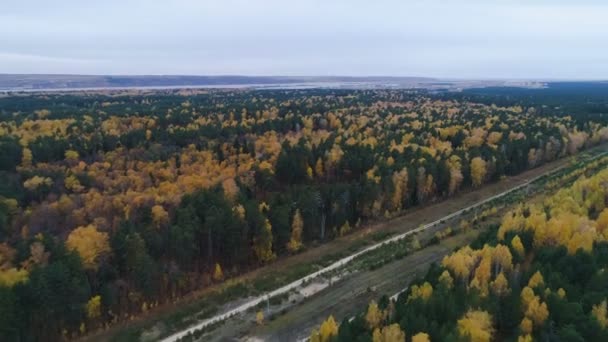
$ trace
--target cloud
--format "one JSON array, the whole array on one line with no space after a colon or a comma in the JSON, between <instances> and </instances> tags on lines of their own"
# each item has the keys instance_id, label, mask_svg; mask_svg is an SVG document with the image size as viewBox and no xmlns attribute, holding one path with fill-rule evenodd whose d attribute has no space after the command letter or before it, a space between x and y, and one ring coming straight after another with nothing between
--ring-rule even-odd
<instances>
[{"instance_id":1,"label":"cloud","mask_svg":"<svg viewBox=\"0 0 608 342\"><path fill-rule=\"evenodd\" d=\"M134 0L108 0L91 4L76 0L27 1L6 3L0 16L0 73L57 72L61 73L182 74L383 75L415 75L486 78L500 77L607 78L608 50L601 42L608 41L608 5L598 1L500 0L490 1L388 0L382 1L342 0L326 1L232 0L214 1L176 0L171 2Z\"/></svg>"}]
</instances>

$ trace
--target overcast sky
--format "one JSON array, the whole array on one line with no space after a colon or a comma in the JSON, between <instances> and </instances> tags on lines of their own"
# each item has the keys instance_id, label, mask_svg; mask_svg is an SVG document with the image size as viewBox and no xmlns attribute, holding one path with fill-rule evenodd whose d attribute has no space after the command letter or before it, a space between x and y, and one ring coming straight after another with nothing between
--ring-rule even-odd
<instances>
[{"instance_id":1,"label":"overcast sky","mask_svg":"<svg viewBox=\"0 0 608 342\"><path fill-rule=\"evenodd\" d=\"M207 75L230 74L253 75L358 75L421 76L457 78L539 78L608 79L608 1L576 0L268 0L112 0L93 1L73 0L0 0L0 73L137 74L188 74Z\"/></svg>"}]
</instances>

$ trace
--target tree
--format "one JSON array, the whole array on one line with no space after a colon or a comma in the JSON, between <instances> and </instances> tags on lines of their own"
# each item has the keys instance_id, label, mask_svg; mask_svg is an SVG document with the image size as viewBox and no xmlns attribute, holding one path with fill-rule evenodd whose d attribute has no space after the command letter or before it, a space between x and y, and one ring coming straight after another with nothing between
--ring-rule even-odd
<instances>
[{"instance_id":1,"label":"tree","mask_svg":"<svg viewBox=\"0 0 608 342\"><path fill-rule=\"evenodd\" d=\"M602 328L606 328L608 326L607 307L607 302L608 301L604 300L599 304L595 305L592 308L592 315L596 320Z\"/></svg>"},{"instance_id":2,"label":"tree","mask_svg":"<svg viewBox=\"0 0 608 342\"><path fill-rule=\"evenodd\" d=\"M99 258L110 252L110 248L108 234L103 232L99 232L94 225L89 225L76 228L70 233L66 242L67 247L78 252L82 259L85 268L89 269L96 270L99 265Z\"/></svg>"},{"instance_id":3,"label":"tree","mask_svg":"<svg viewBox=\"0 0 608 342\"><path fill-rule=\"evenodd\" d=\"M412 336L412 342L430 342L430 338L428 334L421 332Z\"/></svg>"},{"instance_id":4,"label":"tree","mask_svg":"<svg viewBox=\"0 0 608 342\"><path fill-rule=\"evenodd\" d=\"M519 235L516 235L511 241L511 245L519 257L524 257L525 255L525 249Z\"/></svg>"},{"instance_id":5,"label":"tree","mask_svg":"<svg viewBox=\"0 0 608 342\"><path fill-rule=\"evenodd\" d=\"M88 318L92 320L99 318L101 314L101 296L97 295L90 298L86 305L86 313Z\"/></svg>"},{"instance_id":6,"label":"tree","mask_svg":"<svg viewBox=\"0 0 608 342\"><path fill-rule=\"evenodd\" d=\"M216 263L215 266L213 275L213 279L216 281L220 281L224 279L224 275L221 267L219 263Z\"/></svg>"},{"instance_id":7,"label":"tree","mask_svg":"<svg viewBox=\"0 0 608 342\"><path fill-rule=\"evenodd\" d=\"M415 285L412 286L410 296L408 297L408 301L413 300L420 298L424 301L426 301L431 297L433 293L433 289L432 285L428 282L424 282L421 286Z\"/></svg>"},{"instance_id":8,"label":"tree","mask_svg":"<svg viewBox=\"0 0 608 342\"><path fill-rule=\"evenodd\" d=\"M471 169L471 178L474 186L479 187L484 181L486 176L487 170L487 165L485 161L480 157L476 157L471 160L470 171Z\"/></svg>"},{"instance_id":9,"label":"tree","mask_svg":"<svg viewBox=\"0 0 608 342\"><path fill-rule=\"evenodd\" d=\"M540 271L536 271L529 280L528 284L528 288L529 287L533 289L539 286L543 286L544 284L544 279Z\"/></svg>"},{"instance_id":10,"label":"tree","mask_svg":"<svg viewBox=\"0 0 608 342\"><path fill-rule=\"evenodd\" d=\"M489 342L492 338L494 331L492 323L492 316L487 311L469 310L464 317L458 320L458 331L460 336L467 337L473 342Z\"/></svg>"},{"instance_id":11,"label":"tree","mask_svg":"<svg viewBox=\"0 0 608 342\"><path fill-rule=\"evenodd\" d=\"M372 300L369 304L367 312L365 316L365 319L367 323L369 328L372 330L376 328L380 327L380 325L383 320L383 314L381 310L379 308L376 302Z\"/></svg>"},{"instance_id":12,"label":"tree","mask_svg":"<svg viewBox=\"0 0 608 342\"><path fill-rule=\"evenodd\" d=\"M393 210L397 211L402 209L403 201L407 194L408 175L407 168L403 168L401 171L393 173L392 179L394 190L391 201L392 203Z\"/></svg>"},{"instance_id":13,"label":"tree","mask_svg":"<svg viewBox=\"0 0 608 342\"><path fill-rule=\"evenodd\" d=\"M257 257L260 262L265 263L269 262L275 259L276 256L272 250L272 242L273 238L271 225L268 219L265 219L263 226L255 239L254 244L254 250Z\"/></svg>"},{"instance_id":14,"label":"tree","mask_svg":"<svg viewBox=\"0 0 608 342\"><path fill-rule=\"evenodd\" d=\"M461 170L462 166L461 161L459 157L453 154L448 161L448 165L450 174L448 194L454 194L460 187L464 178Z\"/></svg>"},{"instance_id":15,"label":"tree","mask_svg":"<svg viewBox=\"0 0 608 342\"><path fill-rule=\"evenodd\" d=\"M405 334L397 323L395 323L388 326L383 327L382 329L378 328L374 329L373 334L373 339L372 337L373 342L405 342Z\"/></svg>"},{"instance_id":16,"label":"tree","mask_svg":"<svg viewBox=\"0 0 608 342\"><path fill-rule=\"evenodd\" d=\"M500 297L504 296L510 292L508 281L503 272L500 272L494 281L492 282L491 287L494 294Z\"/></svg>"},{"instance_id":17,"label":"tree","mask_svg":"<svg viewBox=\"0 0 608 342\"><path fill-rule=\"evenodd\" d=\"M154 205L151 210L152 218L153 222L157 228L161 227L169 222L169 216L166 210L160 205Z\"/></svg>"},{"instance_id":18,"label":"tree","mask_svg":"<svg viewBox=\"0 0 608 342\"><path fill-rule=\"evenodd\" d=\"M304 224L299 209L296 209L295 213L293 217L291 237L287 245L287 249L292 253L296 252L301 248L302 244L302 233Z\"/></svg>"},{"instance_id":19,"label":"tree","mask_svg":"<svg viewBox=\"0 0 608 342\"><path fill-rule=\"evenodd\" d=\"M32 151L28 148L26 147L22 149L22 157L21 162L22 166L26 167L31 167L33 159Z\"/></svg>"},{"instance_id":20,"label":"tree","mask_svg":"<svg viewBox=\"0 0 608 342\"><path fill-rule=\"evenodd\" d=\"M533 321L535 326L541 326L545 322L549 315L548 309L546 303L541 303L539 297L535 297L528 305L525 314L525 316L529 318Z\"/></svg>"},{"instance_id":21,"label":"tree","mask_svg":"<svg viewBox=\"0 0 608 342\"><path fill-rule=\"evenodd\" d=\"M332 338L338 334L338 327L333 316L330 315L321 325L319 331L320 342L326 342L331 341Z\"/></svg>"}]
</instances>

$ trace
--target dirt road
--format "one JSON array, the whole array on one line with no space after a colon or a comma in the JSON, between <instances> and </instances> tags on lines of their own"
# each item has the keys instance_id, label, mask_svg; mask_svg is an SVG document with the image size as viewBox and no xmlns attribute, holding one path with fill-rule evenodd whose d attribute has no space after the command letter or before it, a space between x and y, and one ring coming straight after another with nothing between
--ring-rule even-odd
<instances>
[{"instance_id":1,"label":"dirt road","mask_svg":"<svg viewBox=\"0 0 608 342\"><path fill-rule=\"evenodd\" d=\"M478 208L494 199L505 196L526 186L547 173L553 172L564 166L559 163L552 168L549 168L539 174L529 177L525 177L526 173L512 179L520 178L521 182L495 194L486 197L470 205L458 208L446 215L440 216L433 221L419 227L413 226L408 230L403 233L367 247L362 250L347 256L339 260L324 268L276 289L268 293L252 299L228 311L207 319L197 324L170 336L164 339L163 342L173 342L197 330L205 328L244 312L253 308L273 297L287 293L300 287L304 284L320 276L342 267L361 255L377 249L389 243L403 239L408 236L434 227L445 221L459 216L463 213L472 209ZM442 212L446 213L444 205ZM429 218L426 218L427 223ZM473 192L468 195L474 194Z\"/></svg>"}]
</instances>

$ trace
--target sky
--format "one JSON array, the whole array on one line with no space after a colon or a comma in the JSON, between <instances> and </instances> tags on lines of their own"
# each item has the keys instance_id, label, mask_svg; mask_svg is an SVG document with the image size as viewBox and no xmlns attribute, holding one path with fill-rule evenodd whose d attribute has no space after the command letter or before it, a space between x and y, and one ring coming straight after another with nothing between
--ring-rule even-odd
<instances>
[{"instance_id":1,"label":"sky","mask_svg":"<svg viewBox=\"0 0 608 342\"><path fill-rule=\"evenodd\" d=\"M608 79L608 1L598 0L358 0L111 0L95 1L68 0L0 0L0 73L107 74L139 75L143 74L204 75L276 75L421 76L447 78L506 79Z\"/></svg>"}]
</instances>

